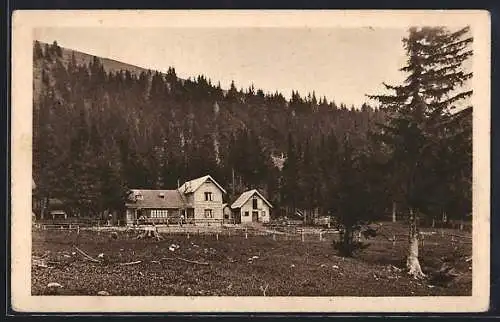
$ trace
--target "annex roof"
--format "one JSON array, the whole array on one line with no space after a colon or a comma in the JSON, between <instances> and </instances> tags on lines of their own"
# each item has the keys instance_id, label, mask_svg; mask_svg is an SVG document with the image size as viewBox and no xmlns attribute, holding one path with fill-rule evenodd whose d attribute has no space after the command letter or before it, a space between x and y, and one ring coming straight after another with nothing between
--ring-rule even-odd
<instances>
[{"instance_id":1,"label":"annex roof","mask_svg":"<svg viewBox=\"0 0 500 322\"><path fill-rule=\"evenodd\" d=\"M184 203L180 193L176 190L158 190L136 189L131 189L130 194L132 198L127 202L126 206L132 208L138 208L161 209L178 209L183 207Z\"/></svg>"},{"instance_id":2,"label":"annex roof","mask_svg":"<svg viewBox=\"0 0 500 322\"><path fill-rule=\"evenodd\" d=\"M242 193L233 203L231 206L232 209L239 208L243 206L249 199L255 195L257 195L271 208L273 207L272 206L269 201L265 198L263 196L258 190L254 189Z\"/></svg>"},{"instance_id":3,"label":"annex roof","mask_svg":"<svg viewBox=\"0 0 500 322\"><path fill-rule=\"evenodd\" d=\"M180 193L186 194L195 192L200 186L208 180L212 181L223 193L226 193L225 189L223 189L221 185L214 180L210 175L205 175L205 176L191 180L186 182L178 189Z\"/></svg>"}]
</instances>

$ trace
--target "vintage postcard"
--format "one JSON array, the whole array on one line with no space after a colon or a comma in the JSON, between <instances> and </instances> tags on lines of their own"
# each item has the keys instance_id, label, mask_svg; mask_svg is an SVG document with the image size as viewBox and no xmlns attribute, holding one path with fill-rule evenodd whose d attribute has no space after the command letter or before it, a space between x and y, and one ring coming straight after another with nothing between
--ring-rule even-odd
<instances>
[{"instance_id":1,"label":"vintage postcard","mask_svg":"<svg viewBox=\"0 0 500 322\"><path fill-rule=\"evenodd\" d=\"M12 58L11 306L18 312L478 312L489 309L490 110L490 17L487 11L122 11L82 11L17 11L13 13Z\"/></svg>"}]
</instances>

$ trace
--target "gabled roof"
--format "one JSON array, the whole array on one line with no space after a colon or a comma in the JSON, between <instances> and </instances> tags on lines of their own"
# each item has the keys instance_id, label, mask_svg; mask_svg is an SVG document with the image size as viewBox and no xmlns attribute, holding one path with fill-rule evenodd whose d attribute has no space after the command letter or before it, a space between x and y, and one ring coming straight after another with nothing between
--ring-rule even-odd
<instances>
[{"instance_id":1,"label":"gabled roof","mask_svg":"<svg viewBox=\"0 0 500 322\"><path fill-rule=\"evenodd\" d=\"M212 181L223 193L226 193L225 189L223 189L221 185L216 182L210 175L205 175L205 176L191 180L186 182L178 189L180 193L186 194L195 192L200 186L208 180Z\"/></svg>"},{"instance_id":2,"label":"gabled roof","mask_svg":"<svg viewBox=\"0 0 500 322\"><path fill-rule=\"evenodd\" d=\"M232 209L239 208L243 206L248 200L256 194L257 195L271 208L272 208L272 206L269 201L260 194L258 190L254 189L242 193L237 199L231 206Z\"/></svg>"},{"instance_id":3,"label":"gabled roof","mask_svg":"<svg viewBox=\"0 0 500 322\"><path fill-rule=\"evenodd\" d=\"M64 204L64 203L61 199L55 198L49 198L48 201L49 206L63 206Z\"/></svg>"},{"instance_id":4,"label":"gabled roof","mask_svg":"<svg viewBox=\"0 0 500 322\"><path fill-rule=\"evenodd\" d=\"M132 208L140 208L173 209L178 209L183 207L184 205L181 195L177 190L158 190L136 189L131 189L130 192L131 199L127 202L126 206ZM140 195L142 196L139 198L135 198L135 202L133 201L135 196Z\"/></svg>"}]
</instances>

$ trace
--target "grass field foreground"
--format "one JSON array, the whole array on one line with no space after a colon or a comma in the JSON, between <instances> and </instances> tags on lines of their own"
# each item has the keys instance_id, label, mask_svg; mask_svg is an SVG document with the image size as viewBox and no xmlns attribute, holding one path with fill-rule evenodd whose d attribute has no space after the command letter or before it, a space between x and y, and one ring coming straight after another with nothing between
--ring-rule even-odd
<instances>
[{"instance_id":1,"label":"grass field foreground","mask_svg":"<svg viewBox=\"0 0 500 322\"><path fill-rule=\"evenodd\" d=\"M47 231L33 230L32 262L43 260L47 265L32 265L32 295L58 294L63 295L97 295L101 290L110 295L217 296L420 296L453 295L470 296L472 287L472 263L466 259L472 255L472 244L465 239L452 239L447 235L434 234L426 237L424 246L420 250L421 264L425 272L430 274L446 263L454 267L460 275L446 286L432 285L429 280L413 280L405 274L404 267L407 242L402 240L394 244L381 236L369 241L372 245L354 258L345 258L337 256L330 241L273 240L270 236L251 236L246 239L240 236L220 236L218 241L212 236L192 236L163 234L164 239L160 241L150 239L138 240L129 232L117 232L117 239L110 238L110 232L81 231L78 235L73 231ZM59 283L62 288L48 288L48 283ZM77 250L75 246L93 259L88 259Z\"/></svg>"}]
</instances>

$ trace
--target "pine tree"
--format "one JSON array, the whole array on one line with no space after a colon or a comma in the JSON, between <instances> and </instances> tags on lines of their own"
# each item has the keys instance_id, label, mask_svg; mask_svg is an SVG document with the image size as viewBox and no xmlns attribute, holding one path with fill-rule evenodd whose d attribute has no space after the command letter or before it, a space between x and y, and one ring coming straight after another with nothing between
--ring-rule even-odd
<instances>
[{"instance_id":1,"label":"pine tree","mask_svg":"<svg viewBox=\"0 0 500 322\"><path fill-rule=\"evenodd\" d=\"M40 42L35 40L34 44L33 53L33 59L36 60L43 58L43 50L41 46Z\"/></svg>"},{"instance_id":2,"label":"pine tree","mask_svg":"<svg viewBox=\"0 0 500 322\"><path fill-rule=\"evenodd\" d=\"M335 210L338 212L336 218L341 230L341 241L333 243L341 255L351 257L362 245L354 240L354 236L355 232L360 230L359 226L370 216L370 205L367 199L369 195L365 175L366 170L359 152L352 145L347 135L343 140L341 155L339 159L337 177L338 175L338 182L336 186L334 199L335 203Z\"/></svg>"},{"instance_id":3,"label":"pine tree","mask_svg":"<svg viewBox=\"0 0 500 322\"><path fill-rule=\"evenodd\" d=\"M55 40L51 46L51 53L57 57L62 58L62 50L60 46L58 44Z\"/></svg>"},{"instance_id":4,"label":"pine tree","mask_svg":"<svg viewBox=\"0 0 500 322\"><path fill-rule=\"evenodd\" d=\"M47 205L49 198L56 197L61 197L61 193L64 191L61 170L64 158L63 149L60 148L60 142L58 141L56 124L54 114L52 110L54 99L52 90L49 90L44 93L40 103L38 122L33 125L38 130L34 131L34 140L33 157L35 180L36 178L38 196L42 201L41 217L43 220L46 208L43 205Z\"/></svg>"},{"instance_id":5,"label":"pine tree","mask_svg":"<svg viewBox=\"0 0 500 322\"><path fill-rule=\"evenodd\" d=\"M451 111L462 101L472 95L472 90L464 90L463 86L473 73L464 72L464 63L473 54L468 45L472 42L468 27L452 32L442 27L430 27L418 28L412 27L403 42L408 57L407 65L400 69L409 75L401 86L384 85L395 94L369 96L377 100L391 113L388 125L383 128L385 140L391 146L395 173L400 179L398 189L402 189L404 202L409 207L409 220L410 226L407 265L410 274L417 278L425 276L421 269L418 258L418 220L419 212L425 209L426 200L435 181L432 172L437 167L436 162L443 158L432 158L439 152L440 140L447 138L445 122L451 117Z\"/></svg>"},{"instance_id":6,"label":"pine tree","mask_svg":"<svg viewBox=\"0 0 500 322\"><path fill-rule=\"evenodd\" d=\"M287 150L286 157L282 171L281 194L283 203L292 208L292 210L294 213L298 206L298 200L297 196L298 192L298 169L300 160L300 156L292 133L288 133L288 146Z\"/></svg>"}]
</instances>

